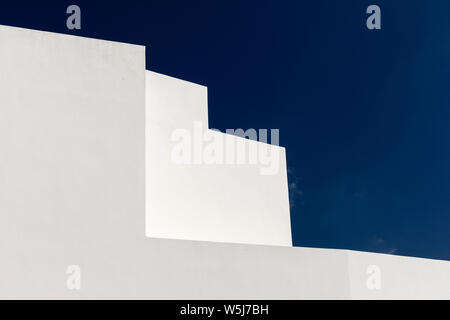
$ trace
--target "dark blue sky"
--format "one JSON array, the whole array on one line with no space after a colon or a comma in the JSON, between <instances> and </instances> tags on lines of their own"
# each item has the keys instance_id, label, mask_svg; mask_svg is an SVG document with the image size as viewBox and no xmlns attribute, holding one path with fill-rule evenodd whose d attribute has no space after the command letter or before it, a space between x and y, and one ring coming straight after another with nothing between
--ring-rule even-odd
<instances>
[{"instance_id":1,"label":"dark blue sky","mask_svg":"<svg viewBox=\"0 0 450 320\"><path fill-rule=\"evenodd\" d=\"M147 45L147 69L209 86L209 118L211 126L223 130L227 128L280 128L280 144L286 147L291 191L291 215L294 245L301 246L352 249L450 260L450 18L450 2L446 0L420 1L311 0L307 1L227 1L120 1L55 1L55 5L48 1L19 1L0 4L0 24L9 25ZM66 30L66 7L71 4L80 5L82 12L82 31ZM382 13L382 30L369 31L366 27L366 7L371 4L380 5Z\"/></svg>"}]
</instances>

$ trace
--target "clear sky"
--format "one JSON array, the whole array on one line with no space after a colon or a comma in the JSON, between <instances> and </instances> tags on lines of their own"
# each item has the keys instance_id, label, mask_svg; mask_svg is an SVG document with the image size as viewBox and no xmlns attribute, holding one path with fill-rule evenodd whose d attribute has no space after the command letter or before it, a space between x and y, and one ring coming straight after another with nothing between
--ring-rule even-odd
<instances>
[{"instance_id":1,"label":"clear sky","mask_svg":"<svg viewBox=\"0 0 450 320\"><path fill-rule=\"evenodd\" d=\"M147 45L147 69L205 85L209 87L209 118L211 126L222 130L229 128L280 128L280 145L287 147L293 241L298 246L352 249L450 260L450 2L446 0L420 1L407 0L385 1L345 0L270 1L128 1L30 1L2 2L0 6L0 24L16 26L138 44ZM71 4L80 5L82 14L82 30L69 31L66 27L66 8ZM381 30L367 30L366 25L366 7L376 3L381 9Z\"/></svg>"}]
</instances>

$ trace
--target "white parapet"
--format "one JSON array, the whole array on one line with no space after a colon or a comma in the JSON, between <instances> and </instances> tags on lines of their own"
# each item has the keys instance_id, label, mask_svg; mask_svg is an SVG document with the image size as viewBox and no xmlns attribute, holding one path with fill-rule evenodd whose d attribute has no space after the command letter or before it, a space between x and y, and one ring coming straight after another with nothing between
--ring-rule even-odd
<instances>
[{"instance_id":1,"label":"white parapet","mask_svg":"<svg viewBox=\"0 0 450 320\"><path fill-rule=\"evenodd\" d=\"M146 202L147 216L146 230L149 237L222 242L291 246L292 242L291 237L286 160L284 148L242 138L208 129L207 92L205 87L152 72L147 71L146 129L147 133L146 145L147 159ZM207 148L214 146L217 157L210 160L205 156ZM243 161L238 164L238 156L244 154ZM255 157L255 161L251 162L251 151ZM177 160L177 156L183 157L184 162ZM176 152L186 153L178 156ZM270 157L263 158L259 155Z\"/></svg>"},{"instance_id":2,"label":"white parapet","mask_svg":"<svg viewBox=\"0 0 450 320\"><path fill-rule=\"evenodd\" d=\"M168 158L172 149L170 135L176 128L190 129L195 119L207 128L206 88L145 70L145 48L141 46L0 26L0 271L0 298L7 299L345 299L450 298L450 262L337 250L300 248L291 247L284 148L268 147L279 151L280 171L273 175L261 175L262 166L174 165ZM160 239L154 237L199 240L203 241ZM261 144L245 140L245 146ZM224 134L207 131L220 137Z\"/></svg>"}]
</instances>

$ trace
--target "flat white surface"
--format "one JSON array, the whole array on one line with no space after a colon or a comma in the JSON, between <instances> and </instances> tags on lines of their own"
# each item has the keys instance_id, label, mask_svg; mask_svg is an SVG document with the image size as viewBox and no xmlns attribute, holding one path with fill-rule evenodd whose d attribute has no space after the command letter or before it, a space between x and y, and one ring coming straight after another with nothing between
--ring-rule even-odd
<instances>
[{"instance_id":1,"label":"flat white surface","mask_svg":"<svg viewBox=\"0 0 450 320\"><path fill-rule=\"evenodd\" d=\"M171 140L172 133L178 129L186 129L194 137L194 120L201 124L205 131L208 127L207 102L207 91L205 87L152 72L147 71L147 100L146 104L147 140L146 150L147 154L146 227L148 237L240 243L292 246L285 152L284 148L276 146L267 146L271 152L278 152L279 171L274 175L261 175L261 167L267 166L262 164L177 164L171 160L171 153L177 142ZM238 141L243 142L247 151L250 145L258 146L262 143L210 130L212 137L228 137L236 146Z\"/></svg>"},{"instance_id":2,"label":"flat white surface","mask_svg":"<svg viewBox=\"0 0 450 320\"><path fill-rule=\"evenodd\" d=\"M98 282L103 280L101 269L116 268L117 253L128 251L138 254L130 243L133 239L145 237L145 58L145 47L9 27L0 26L0 256L0 290L2 296L29 295L40 287L44 296L52 293L52 277L64 278L67 265L78 264L93 268Z\"/></svg>"},{"instance_id":3,"label":"flat white surface","mask_svg":"<svg viewBox=\"0 0 450 320\"><path fill-rule=\"evenodd\" d=\"M348 251L348 260L351 294L352 298L363 299L443 299L441 298L450 299L450 262L427 259L423 259L371 253ZM368 290L366 283L368 278L367 267L374 265L379 268L381 276L381 286L380 290Z\"/></svg>"}]
</instances>

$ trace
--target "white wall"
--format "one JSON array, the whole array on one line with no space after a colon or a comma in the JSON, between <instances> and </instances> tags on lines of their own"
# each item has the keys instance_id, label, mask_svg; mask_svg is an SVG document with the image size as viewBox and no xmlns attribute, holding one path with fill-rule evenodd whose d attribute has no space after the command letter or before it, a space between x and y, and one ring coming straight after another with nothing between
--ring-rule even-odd
<instances>
[{"instance_id":1,"label":"white wall","mask_svg":"<svg viewBox=\"0 0 450 320\"><path fill-rule=\"evenodd\" d=\"M395 256L391 255L349 251L348 256L349 271L351 292L351 297L355 299L441 299L450 299L450 262L437 260ZM369 285L372 289L368 289L367 282L370 276L380 276L380 284L379 288Z\"/></svg>"},{"instance_id":2,"label":"white wall","mask_svg":"<svg viewBox=\"0 0 450 320\"><path fill-rule=\"evenodd\" d=\"M64 280L66 267L71 264L85 265L100 282L105 268L121 269L116 264L117 255L127 251L139 255L131 241L144 236L145 204L145 47L1 26L0 31L0 228L0 290L2 296L50 295L52 291L52 281Z\"/></svg>"},{"instance_id":3,"label":"white wall","mask_svg":"<svg viewBox=\"0 0 450 320\"><path fill-rule=\"evenodd\" d=\"M208 130L207 100L207 91L205 87L152 72L147 71L147 148L147 224L147 236L151 237L224 242L292 246L285 152L284 148L256 142L210 130ZM170 139L175 130L185 129L194 137L195 120L214 139L227 139L235 145L241 141L245 146L245 150L249 150L249 146L265 147L276 156L276 168L274 175L263 175L260 170L270 165L265 164L178 164L172 161L171 154L178 142Z\"/></svg>"}]
</instances>

